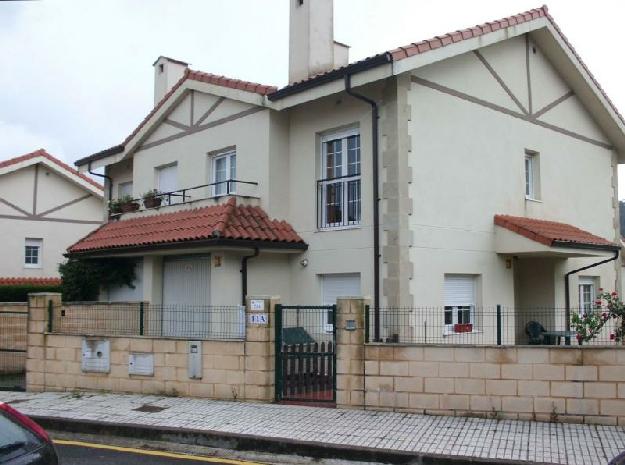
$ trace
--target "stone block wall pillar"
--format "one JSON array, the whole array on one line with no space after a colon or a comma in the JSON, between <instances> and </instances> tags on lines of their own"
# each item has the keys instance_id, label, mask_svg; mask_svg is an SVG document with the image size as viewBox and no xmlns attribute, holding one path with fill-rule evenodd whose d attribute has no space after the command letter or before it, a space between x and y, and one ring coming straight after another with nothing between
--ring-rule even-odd
<instances>
[{"instance_id":1,"label":"stone block wall pillar","mask_svg":"<svg viewBox=\"0 0 625 465\"><path fill-rule=\"evenodd\" d=\"M337 353L336 400L337 408L364 408L364 374L365 366L364 353L365 331L365 306L369 304L369 300L361 297L337 298L336 332L337 344L336 349Z\"/></svg>"},{"instance_id":2,"label":"stone block wall pillar","mask_svg":"<svg viewBox=\"0 0 625 465\"><path fill-rule=\"evenodd\" d=\"M30 293L28 296L28 323L27 328L28 334L27 338L28 342L26 366L26 387L27 391L37 392L44 391L46 387L45 378L45 361L46 339L48 327L48 310L51 304L53 313L61 311L62 301L62 297L60 293Z\"/></svg>"},{"instance_id":3,"label":"stone block wall pillar","mask_svg":"<svg viewBox=\"0 0 625 465\"><path fill-rule=\"evenodd\" d=\"M247 298L246 307L245 375L245 399L270 402L275 398L275 307L280 301L280 297L258 296L251 296Z\"/></svg>"}]
</instances>

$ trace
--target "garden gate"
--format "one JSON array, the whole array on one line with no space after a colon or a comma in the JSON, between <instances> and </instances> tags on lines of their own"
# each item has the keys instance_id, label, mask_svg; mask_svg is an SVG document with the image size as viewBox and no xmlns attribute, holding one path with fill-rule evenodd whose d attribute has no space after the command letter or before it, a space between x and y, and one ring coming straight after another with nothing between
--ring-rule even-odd
<instances>
[{"instance_id":1,"label":"garden gate","mask_svg":"<svg viewBox=\"0 0 625 465\"><path fill-rule=\"evenodd\" d=\"M276 305L275 321L276 367L275 397L277 401L324 403L336 403L336 305L324 306L294 306Z\"/></svg>"}]
</instances>

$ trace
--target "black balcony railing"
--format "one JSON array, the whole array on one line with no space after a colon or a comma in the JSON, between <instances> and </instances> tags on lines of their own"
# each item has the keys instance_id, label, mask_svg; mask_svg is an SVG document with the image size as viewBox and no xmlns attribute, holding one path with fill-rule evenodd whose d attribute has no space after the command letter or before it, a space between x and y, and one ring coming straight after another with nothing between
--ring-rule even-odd
<instances>
[{"instance_id":1,"label":"black balcony railing","mask_svg":"<svg viewBox=\"0 0 625 465\"><path fill-rule=\"evenodd\" d=\"M234 195L238 193L240 185L258 186L257 182L229 179L227 180L205 184L177 190L166 192L162 192L154 191L148 195L144 195L142 198L130 199L122 199L112 202L109 208L110 214L117 214L130 212L140 210L142 205L146 209L155 208L163 206L178 204L209 198L216 198L229 195Z\"/></svg>"},{"instance_id":2,"label":"black balcony railing","mask_svg":"<svg viewBox=\"0 0 625 465\"><path fill-rule=\"evenodd\" d=\"M332 178L328 178L317 181L317 228L322 229L351 226L357 225L361 223L361 174L356 174Z\"/></svg>"}]
</instances>

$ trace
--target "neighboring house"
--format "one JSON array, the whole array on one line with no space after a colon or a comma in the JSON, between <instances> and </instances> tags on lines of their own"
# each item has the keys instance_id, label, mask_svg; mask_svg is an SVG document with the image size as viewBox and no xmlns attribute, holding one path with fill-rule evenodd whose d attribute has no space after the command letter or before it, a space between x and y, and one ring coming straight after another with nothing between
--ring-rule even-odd
<instances>
[{"instance_id":1,"label":"neighboring house","mask_svg":"<svg viewBox=\"0 0 625 465\"><path fill-rule=\"evenodd\" d=\"M162 192L160 207L113 215L105 225L68 249L75 256L135 256L142 272L133 297L155 303L208 305L239 303L246 294L280 295L283 303L330 304L340 295L369 295L375 307L437 308L437 325L451 334L458 323L483 324L479 309L500 305L516 309L565 306L565 276L573 270L616 257L619 249L617 185L617 165L625 161L625 122L544 7L402 47L348 65L347 47L332 40L332 0L291 0L290 85L280 89L192 70L183 62L160 56L155 63L155 107L123 143L75 162L81 170L104 168L113 197L129 194L136 198L153 188ZM620 288L620 262L613 261L570 275L569 307L585 307L591 303L598 287Z\"/></svg>"},{"instance_id":2,"label":"neighboring house","mask_svg":"<svg viewBox=\"0 0 625 465\"><path fill-rule=\"evenodd\" d=\"M102 186L41 149L31 153L0 162L0 230L2 234L0 269L0 276L7 278L59 278L58 265L63 262L67 247L94 229L102 223L103 193ZM29 283L29 279L18 282Z\"/></svg>"}]
</instances>

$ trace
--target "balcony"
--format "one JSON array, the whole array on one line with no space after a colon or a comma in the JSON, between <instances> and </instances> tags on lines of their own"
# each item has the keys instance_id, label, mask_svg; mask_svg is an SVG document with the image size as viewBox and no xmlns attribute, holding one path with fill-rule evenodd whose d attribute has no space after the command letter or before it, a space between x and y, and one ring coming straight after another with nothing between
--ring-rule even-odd
<instances>
[{"instance_id":1,"label":"balcony","mask_svg":"<svg viewBox=\"0 0 625 465\"><path fill-rule=\"evenodd\" d=\"M169 212L183 209L203 207L219 203L221 198L235 196L240 199L247 200L252 204L256 204L259 199L257 182L231 179L223 181L186 188L168 192L160 192L156 190L149 191L140 198L125 197L111 202L108 209L110 218L118 219L123 216L143 216L142 214L165 209Z\"/></svg>"},{"instance_id":2,"label":"balcony","mask_svg":"<svg viewBox=\"0 0 625 465\"><path fill-rule=\"evenodd\" d=\"M332 178L328 178L317 181L317 226L319 230L355 227L361 224L361 174L356 174Z\"/></svg>"}]
</instances>

